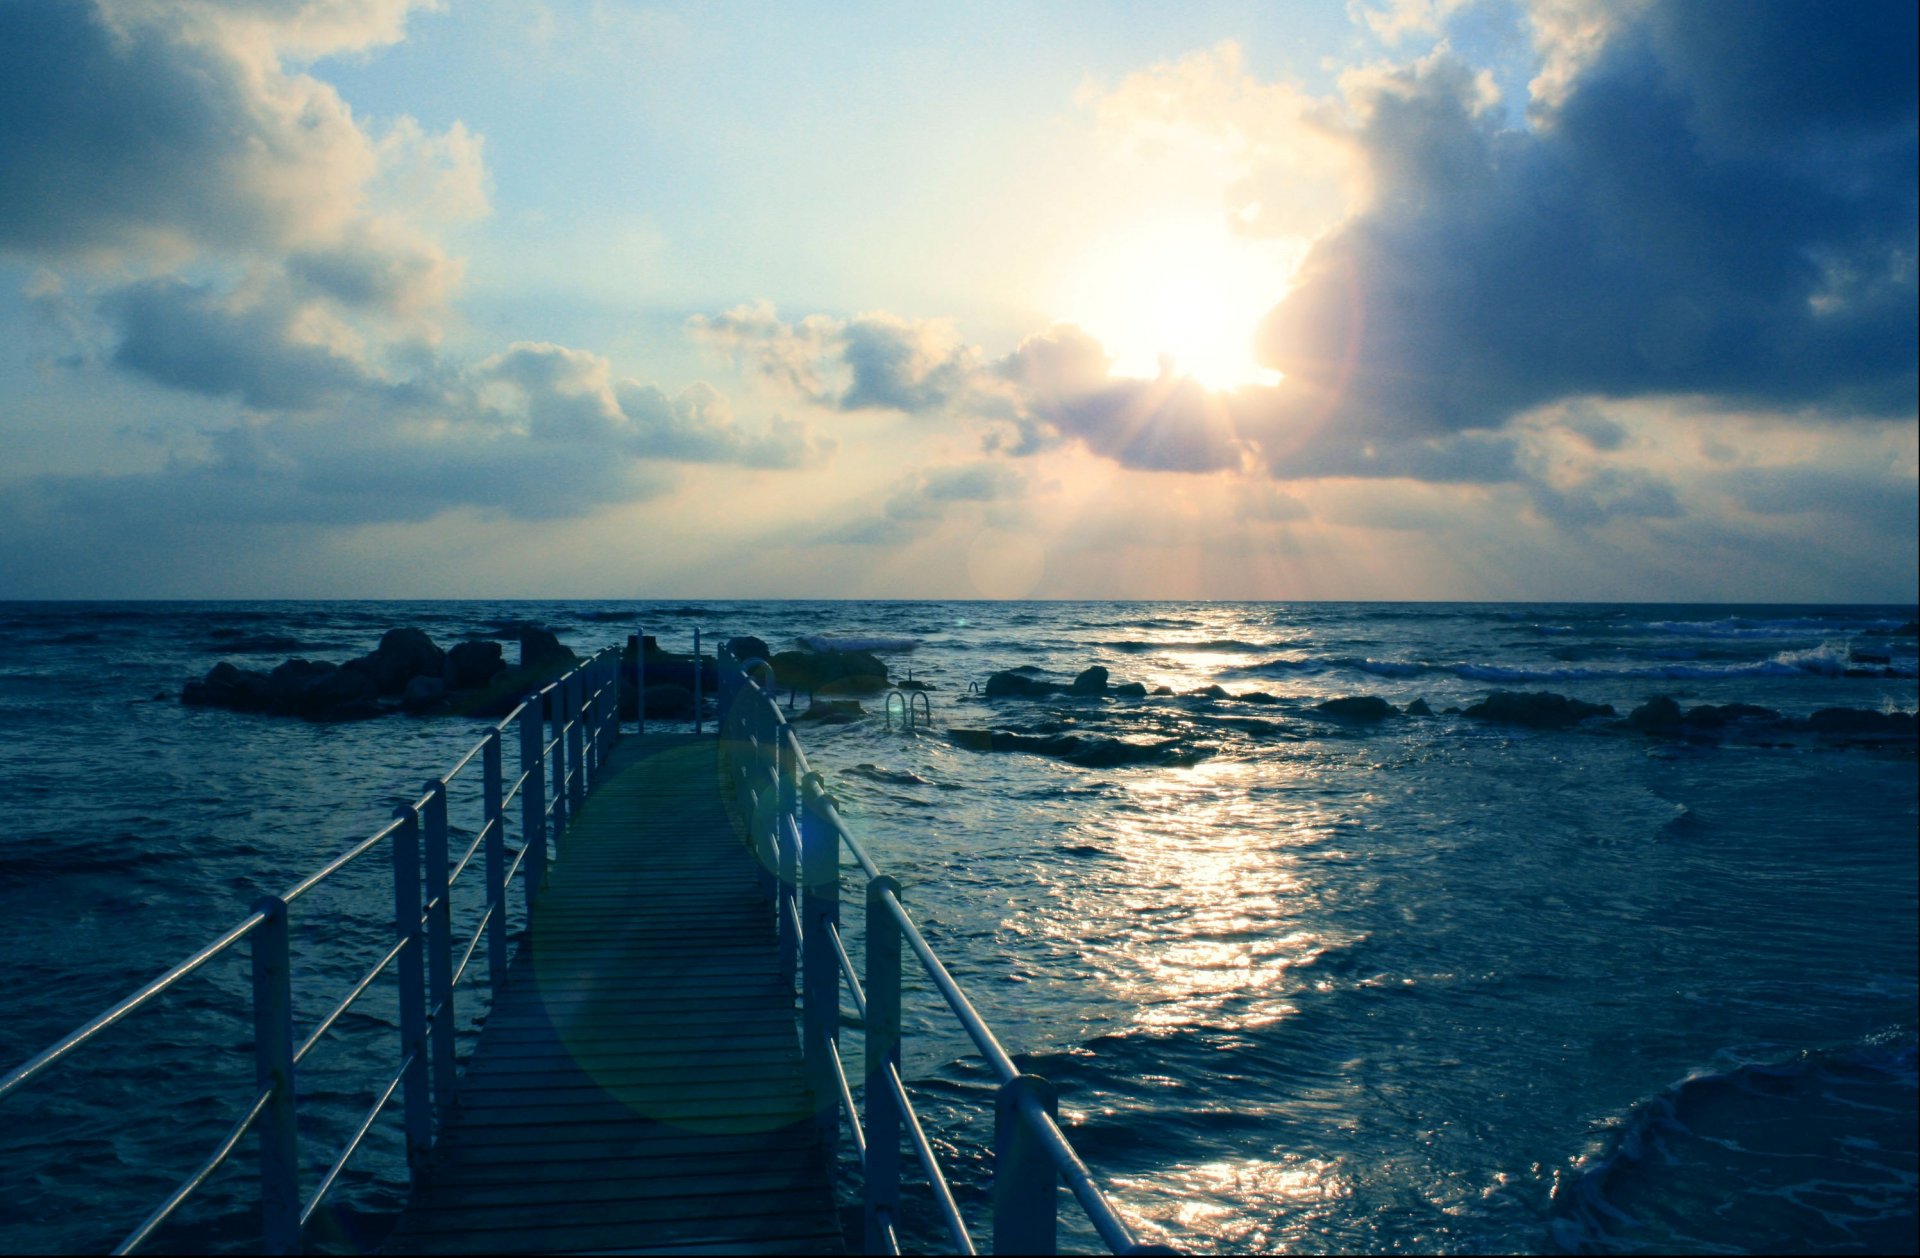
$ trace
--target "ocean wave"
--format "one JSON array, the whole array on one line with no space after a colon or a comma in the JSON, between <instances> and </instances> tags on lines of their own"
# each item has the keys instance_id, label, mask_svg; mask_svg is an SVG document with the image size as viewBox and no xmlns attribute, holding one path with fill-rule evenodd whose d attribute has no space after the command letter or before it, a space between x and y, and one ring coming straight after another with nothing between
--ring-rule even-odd
<instances>
[{"instance_id":1,"label":"ocean wave","mask_svg":"<svg viewBox=\"0 0 1920 1258\"><path fill-rule=\"evenodd\" d=\"M1228 671L1233 675L1285 677L1343 671L1390 678L1410 678L1431 674L1451 675L1465 680L1495 683L1560 682L1598 680L1722 680L1746 678L1840 677L1861 671L1843 644L1827 643L1820 647L1780 652L1766 659L1722 664L1682 661L1644 664L1547 667L1520 663L1463 662L1450 664L1348 657L1310 657L1274 660ZM1874 667L1871 676L1910 680L1920 674L1913 664L1903 661Z\"/></svg>"},{"instance_id":2,"label":"ocean wave","mask_svg":"<svg viewBox=\"0 0 1920 1258\"><path fill-rule=\"evenodd\" d=\"M798 641L812 650L822 652L902 652L914 650L920 643L919 638L901 637L818 634L803 636Z\"/></svg>"},{"instance_id":3,"label":"ocean wave","mask_svg":"<svg viewBox=\"0 0 1920 1258\"><path fill-rule=\"evenodd\" d=\"M1916 1033L1912 1027L1884 1031L1847 1045L1756 1057L1725 1068L1697 1071L1633 1106L1595 1159L1554 1193L1556 1241L1571 1252L1669 1252L1719 1248L1734 1252L1823 1251L1899 1252L1912 1250L1916 1096ZM1702 1201L1742 1201L1738 1211L1701 1210Z\"/></svg>"},{"instance_id":4,"label":"ocean wave","mask_svg":"<svg viewBox=\"0 0 1920 1258\"><path fill-rule=\"evenodd\" d=\"M1277 649L1274 643L1255 643L1237 639L1213 639L1182 641L1125 639L1091 643L1092 647L1133 654L1170 651L1237 653L1263 652Z\"/></svg>"},{"instance_id":5,"label":"ocean wave","mask_svg":"<svg viewBox=\"0 0 1920 1258\"><path fill-rule=\"evenodd\" d=\"M1644 629L1649 632L1694 637L1741 638L1778 638L1803 637L1810 633L1834 634L1889 630L1898 626L1901 621L1881 618L1844 619L1799 617L1763 620L1735 617L1709 621L1644 621Z\"/></svg>"}]
</instances>

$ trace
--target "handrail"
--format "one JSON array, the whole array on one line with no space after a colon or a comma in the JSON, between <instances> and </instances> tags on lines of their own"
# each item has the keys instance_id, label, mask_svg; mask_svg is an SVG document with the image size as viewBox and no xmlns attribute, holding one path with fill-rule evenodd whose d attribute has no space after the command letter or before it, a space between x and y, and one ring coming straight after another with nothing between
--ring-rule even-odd
<instances>
[{"instance_id":1,"label":"handrail","mask_svg":"<svg viewBox=\"0 0 1920 1258\"><path fill-rule=\"evenodd\" d=\"M757 661L743 668L725 643L720 648L720 735L734 762L722 779L732 782L762 866L775 868L771 907L782 942L782 965L796 965L802 993L804 1062L816 1105L824 1105L818 1131L830 1145L844 1115L863 1167L866 1252L895 1252L902 1137L920 1160L954 1252L978 1252L900 1074L902 943L913 956L999 1082L993 1209L995 1252L1055 1252L1057 1188L1064 1181L1103 1243L1116 1254L1177 1252L1136 1240L1053 1117L1053 1086L1040 1076L1023 1073L925 937L900 899L898 888L847 825L772 694L772 671ZM866 877L866 980L863 986L842 935L840 891L842 848ZM866 1060L865 1110L860 1112L838 1047L843 989L861 1022Z\"/></svg>"},{"instance_id":2,"label":"handrail","mask_svg":"<svg viewBox=\"0 0 1920 1258\"><path fill-rule=\"evenodd\" d=\"M301 1227L311 1218L396 1092L406 1104L410 1168L418 1175L433 1131L424 1106L429 1056L426 1035L425 1001L422 968L452 973L431 1012L433 1043L442 1054L451 1043L452 994L486 938L493 939L488 968L496 985L504 976L509 889L524 872L528 911L544 882L549 816L557 831L599 781L608 744L620 736L621 652L607 647L520 700L420 795L395 810L394 818L294 884L282 898L265 900L242 922L0 1079L0 1099L12 1094L239 943L253 941L256 1097L203 1163L124 1239L116 1252L128 1252L146 1241L229 1159L249 1130L261 1131L264 1251L297 1251ZM295 1049L292 1040L287 907L385 842L395 855L396 940ZM299 1201L295 1068L398 960L403 1042L399 1063L306 1204ZM429 817L444 837L446 786L471 767L477 756L486 768L479 799L484 816L464 854L429 885L420 879L420 826ZM455 969L446 925L453 886L484 850L487 882L482 911ZM506 734L519 731L521 764L509 784L499 764ZM520 846L506 846L507 804L521 801ZM423 948L436 960L430 968L421 966ZM556 787L552 800L544 798L549 777Z\"/></svg>"}]
</instances>

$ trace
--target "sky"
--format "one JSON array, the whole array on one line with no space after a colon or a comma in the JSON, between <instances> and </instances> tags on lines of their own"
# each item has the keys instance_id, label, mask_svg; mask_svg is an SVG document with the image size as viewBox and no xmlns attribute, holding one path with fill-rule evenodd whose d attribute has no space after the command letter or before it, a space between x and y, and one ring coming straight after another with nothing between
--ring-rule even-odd
<instances>
[{"instance_id":1,"label":"sky","mask_svg":"<svg viewBox=\"0 0 1920 1258\"><path fill-rule=\"evenodd\" d=\"M0 0L0 598L302 597L1507 599L1913 603L1920 578L1920 419L1916 419L1917 29L1911 1L1304 0L1300 3L656 4L585 0Z\"/></svg>"}]
</instances>

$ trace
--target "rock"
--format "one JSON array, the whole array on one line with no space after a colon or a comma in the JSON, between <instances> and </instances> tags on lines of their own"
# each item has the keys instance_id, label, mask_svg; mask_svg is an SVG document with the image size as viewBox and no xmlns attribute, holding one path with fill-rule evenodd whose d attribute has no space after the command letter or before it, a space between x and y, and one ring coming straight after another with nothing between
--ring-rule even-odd
<instances>
[{"instance_id":1,"label":"rock","mask_svg":"<svg viewBox=\"0 0 1920 1258\"><path fill-rule=\"evenodd\" d=\"M376 702L377 690L372 676L363 669L342 666L317 676L303 686L299 695L300 715L317 720L347 720L382 715L382 710Z\"/></svg>"},{"instance_id":2,"label":"rock","mask_svg":"<svg viewBox=\"0 0 1920 1258\"><path fill-rule=\"evenodd\" d=\"M934 690L936 687L928 683L910 677L894 683L896 689L907 691L918 691L922 692Z\"/></svg>"},{"instance_id":3,"label":"rock","mask_svg":"<svg viewBox=\"0 0 1920 1258\"><path fill-rule=\"evenodd\" d=\"M1862 736L1877 739L1912 740L1920 730L1920 714L1908 712L1889 712L1844 708L1829 708L1816 711L1807 718L1807 727L1818 733L1839 736Z\"/></svg>"},{"instance_id":4,"label":"rock","mask_svg":"<svg viewBox=\"0 0 1920 1258\"><path fill-rule=\"evenodd\" d=\"M1277 704L1281 701L1274 695L1264 692L1248 692L1237 697L1240 702L1264 706Z\"/></svg>"},{"instance_id":5,"label":"rock","mask_svg":"<svg viewBox=\"0 0 1920 1258\"><path fill-rule=\"evenodd\" d=\"M1547 692L1531 693L1494 691L1484 700L1468 707L1462 715L1475 719L1540 728L1565 728L1591 717L1616 714L1612 705L1597 705Z\"/></svg>"},{"instance_id":6,"label":"rock","mask_svg":"<svg viewBox=\"0 0 1920 1258\"><path fill-rule=\"evenodd\" d=\"M869 651L842 651L822 652L802 650L788 650L772 655L771 660L779 686L811 694L851 694L874 693L888 688L888 667Z\"/></svg>"},{"instance_id":7,"label":"rock","mask_svg":"<svg viewBox=\"0 0 1920 1258\"><path fill-rule=\"evenodd\" d=\"M449 690L447 682L441 678L416 676L407 683L401 698L402 707L405 711L415 714L423 714L435 711L444 706Z\"/></svg>"},{"instance_id":8,"label":"rock","mask_svg":"<svg viewBox=\"0 0 1920 1258\"><path fill-rule=\"evenodd\" d=\"M575 653L563 645L550 630L534 625L523 625L519 627L520 668L544 672L552 669L552 676L565 672L580 661Z\"/></svg>"},{"instance_id":9,"label":"rock","mask_svg":"<svg viewBox=\"0 0 1920 1258\"><path fill-rule=\"evenodd\" d=\"M1669 696L1659 694L1636 708L1626 718L1627 724L1643 733L1668 734L1677 732L1683 721L1683 715L1678 703Z\"/></svg>"},{"instance_id":10,"label":"rock","mask_svg":"<svg viewBox=\"0 0 1920 1258\"><path fill-rule=\"evenodd\" d=\"M1069 688L1069 694L1081 696L1102 696L1107 690L1109 670L1102 666L1095 665L1086 669L1076 676Z\"/></svg>"},{"instance_id":11,"label":"rock","mask_svg":"<svg viewBox=\"0 0 1920 1258\"><path fill-rule=\"evenodd\" d=\"M1214 684L1204 689L1186 692L1191 697L1199 697L1211 699L1231 699L1233 696L1218 684Z\"/></svg>"},{"instance_id":12,"label":"rock","mask_svg":"<svg viewBox=\"0 0 1920 1258\"><path fill-rule=\"evenodd\" d=\"M771 660L773 655L766 643L757 637L747 635L734 637L728 640L728 646L736 661L743 662L750 659Z\"/></svg>"},{"instance_id":13,"label":"rock","mask_svg":"<svg viewBox=\"0 0 1920 1258\"><path fill-rule=\"evenodd\" d=\"M1889 636L1898 637L1920 637L1920 622L1911 620L1891 631Z\"/></svg>"},{"instance_id":14,"label":"rock","mask_svg":"<svg viewBox=\"0 0 1920 1258\"><path fill-rule=\"evenodd\" d=\"M1313 709L1328 717L1349 721L1376 722L1399 714L1398 710L1385 700L1377 696L1365 696L1339 697L1314 705Z\"/></svg>"},{"instance_id":15,"label":"rock","mask_svg":"<svg viewBox=\"0 0 1920 1258\"><path fill-rule=\"evenodd\" d=\"M1161 685L1154 688L1151 693L1154 696L1171 696L1175 693L1170 686Z\"/></svg>"},{"instance_id":16,"label":"rock","mask_svg":"<svg viewBox=\"0 0 1920 1258\"><path fill-rule=\"evenodd\" d=\"M1134 764L1191 765L1209 753L1188 746L1175 739L1144 743L1076 733L1043 735L1001 730L949 729L948 736L955 745L971 750L1001 752L1016 751L1047 756L1090 768L1103 768Z\"/></svg>"},{"instance_id":17,"label":"rock","mask_svg":"<svg viewBox=\"0 0 1920 1258\"><path fill-rule=\"evenodd\" d=\"M1058 692L1059 684L1029 676L1020 671L1000 671L990 676L984 689L985 695L990 698L1005 697L1043 697Z\"/></svg>"},{"instance_id":18,"label":"rock","mask_svg":"<svg viewBox=\"0 0 1920 1258\"><path fill-rule=\"evenodd\" d=\"M1119 697L1138 698L1146 697L1148 691L1143 683L1135 682L1126 682L1113 687L1111 693Z\"/></svg>"},{"instance_id":19,"label":"rock","mask_svg":"<svg viewBox=\"0 0 1920 1258\"><path fill-rule=\"evenodd\" d=\"M686 687L671 683L649 684L645 690L645 712L648 717L665 718L692 717L694 708L692 691Z\"/></svg>"},{"instance_id":20,"label":"rock","mask_svg":"<svg viewBox=\"0 0 1920 1258\"><path fill-rule=\"evenodd\" d=\"M1430 717L1435 714L1424 697L1418 697L1403 709L1405 715L1412 717Z\"/></svg>"},{"instance_id":21,"label":"rock","mask_svg":"<svg viewBox=\"0 0 1920 1258\"><path fill-rule=\"evenodd\" d=\"M497 640L475 639L461 642L447 651L444 679L448 687L454 689L471 689L486 686L494 676L506 668L501 645Z\"/></svg>"},{"instance_id":22,"label":"rock","mask_svg":"<svg viewBox=\"0 0 1920 1258\"><path fill-rule=\"evenodd\" d=\"M868 715L858 700L815 700L795 719L827 724L845 724L862 718Z\"/></svg>"},{"instance_id":23,"label":"rock","mask_svg":"<svg viewBox=\"0 0 1920 1258\"><path fill-rule=\"evenodd\" d=\"M1724 705L1701 705L1687 711L1684 718L1685 725L1691 729L1717 728L1736 721L1778 721L1782 715L1773 709L1745 703L1733 703Z\"/></svg>"},{"instance_id":24,"label":"rock","mask_svg":"<svg viewBox=\"0 0 1920 1258\"><path fill-rule=\"evenodd\" d=\"M375 650L362 661L373 678L379 693L383 695L399 695L413 677L421 675L442 677L445 669L445 653L421 630L410 626L390 630L384 634Z\"/></svg>"}]
</instances>

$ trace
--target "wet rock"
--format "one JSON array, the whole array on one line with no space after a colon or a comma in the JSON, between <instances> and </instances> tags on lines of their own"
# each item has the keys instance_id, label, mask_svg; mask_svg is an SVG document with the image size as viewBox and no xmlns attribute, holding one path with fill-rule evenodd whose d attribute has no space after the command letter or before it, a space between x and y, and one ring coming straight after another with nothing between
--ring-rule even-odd
<instances>
[{"instance_id":1,"label":"wet rock","mask_svg":"<svg viewBox=\"0 0 1920 1258\"><path fill-rule=\"evenodd\" d=\"M1368 695L1364 696L1339 697L1314 705L1314 710L1326 716L1348 721L1367 722L1376 722L1399 714L1398 710L1381 697Z\"/></svg>"},{"instance_id":2,"label":"wet rock","mask_svg":"<svg viewBox=\"0 0 1920 1258\"><path fill-rule=\"evenodd\" d=\"M552 676L567 671L579 662L579 656L562 644L550 630L536 625L521 625L518 630L521 668L538 672L551 672Z\"/></svg>"},{"instance_id":3,"label":"wet rock","mask_svg":"<svg viewBox=\"0 0 1920 1258\"><path fill-rule=\"evenodd\" d=\"M931 691L937 688L930 684L910 677L894 683L895 688L905 691Z\"/></svg>"},{"instance_id":4,"label":"wet rock","mask_svg":"<svg viewBox=\"0 0 1920 1258\"><path fill-rule=\"evenodd\" d=\"M377 689L373 677L362 668L342 666L315 676L301 688L298 698L298 714L315 720L349 720L381 715L383 711L376 701Z\"/></svg>"},{"instance_id":5,"label":"wet rock","mask_svg":"<svg viewBox=\"0 0 1920 1258\"><path fill-rule=\"evenodd\" d=\"M1866 738L1876 740L1913 740L1920 731L1920 714L1908 712L1886 712L1846 708L1827 708L1812 713L1805 722L1808 728L1823 735Z\"/></svg>"},{"instance_id":6,"label":"wet rock","mask_svg":"<svg viewBox=\"0 0 1920 1258\"><path fill-rule=\"evenodd\" d=\"M765 641L750 635L744 635L728 639L728 646L736 661L745 661L751 659L772 660L772 653Z\"/></svg>"},{"instance_id":7,"label":"wet rock","mask_svg":"<svg viewBox=\"0 0 1920 1258\"><path fill-rule=\"evenodd\" d=\"M1083 734L1028 734L1005 730L949 729L948 735L953 744L969 750L1000 752L1022 752L1047 756L1090 768L1105 768L1136 764L1191 765L1208 754L1174 739L1143 743Z\"/></svg>"},{"instance_id":8,"label":"wet rock","mask_svg":"<svg viewBox=\"0 0 1920 1258\"><path fill-rule=\"evenodd\" d=\"M1538 728L1565 728L1592 717L1616 714L1612 705L1597 705L1549 692L1534 693L1494 691L1484 700L1465 709L1463 715L1473 719Z\"/></svg>"},{"instance_id":9,"label":"wet rock","mask_svg":"<svg viewBox=\"0 0 1920 1258\"><path fill-rule=\"evenodd\" d=\"M362 659L381 695L399 695L414 676L443 677L445 668L445 652L422 630L412 627L391 629L384 634L374 652Z\"/></svg>"},{"instance_id":10,"label":"wet rock","mask_svg":"<svg viewBox=\"0 0 1920 1258\"><path fill-rule=\"evenodd\" d=\"M671 683L649 684L644 691L645 713L648 717L668 719L677 718L691 718L694 711L693 692L686 687Z\"/></svg>"},{"instance_id":11,"label":"wet rock","mask_svg":"<svg viewBox=\"0 0 1920 1258\"><path fill-rule=\"evenodd\" d=\"M846 724L864 718L867 714L858 700L824 700L814 699L807 710L794 719L829 725Z\"/></svg>"},{"instance_id":12,"label":"wet rock","mask_svg":"<svg viewBox=\"0 0 1920 1258\"><path fill-rule=\"evenodd\" d=\"M988 679L984 691L986 697L1043 697L1057 692L1060 688L1057 683L1029 676L1023 670L1010 670L993 673Z\"/></svg>"},{"instance_id":13,"label":"wet rock","mask_svg":"<svg viewBox=\"0 0 1920 1258\"><path fill-rule=\"evenodd\" d=\"M1773 709L1745 703L1731 703L1724 705L1701 705L1687 711L1683 720L1689 730L1716 729L1737 721L1752 721L1775 722L1781 719L1781 714Z\"/></svg>"},{"instance_id":14,"label":"wet rock","mask_svg":"<svg viewBox=\"0 0 1920 1258\"><path fill-rule=\"evenodd\" d=\"M1679 731L1684 718L1678 703L1669 696L1659 694L1631 711L1626 719L1628 725L1644 733L1657 734L1673 734Z\"/></svg>"},{"instance_id":15,"label":"wet rock","mask_svg":"<svg viewBox=\"0 0 1920 1258\"><path fill-rule=\"evenodd\" d=\"M1237 697L1239 702L1265 706L1274 705L1280 702L1279 698L1269 693L1256 691L1243 694Z\"/></svg>"},{"instance_id":16,"label":"wet rock","mask_svg":"<svg viewBox=\"0 0 1920 1258\"><path fill-rule=\"evenodd\" d=\"M1151 693L1154 696L1173 696L1175 692L1168 686L1162 685L1154 688Z\"/></svg>"},{"instance_id":17,"label":"wet rock","mask_svg":"<svg viewBox=\"0 0 1920 1258\"><path fill-rule=\"evenodd\" d=\"M1106 692L1108 684L1109 670L1102 666L1095 665L1084 670L1076 676L1069 689L1070 694L1084 696L1099 696Z\"/></svg>"},{"instance_id":18,"label":"wet rock","mask_svg":"<svg viewBox=\"0 0 1920 1258\"><path fill-rule=\"evenodd\" d=\"M1113 687L1111 693L1118 697L1135 698L1145 698L1148 692L1144 684L1137 682L1126 682Z\"/></svg>"},{"instance_id":19,"label":"wet rock","mask_svg":"<svg viewBox=\"0 0 1920 1258\"><path fill-rule=\"evenodd\" d=\"M777 682L782 687L811 694L854 694L873 693L888 689L888 666L873 654L865 651L831 651L787 650L770 656Z\"/></svg>"},{"instance_id":20,"label":"wet rock","mask_svg":"<svg viewBox=\"0 0 1920 1258\"><path fill-rule=\"evenodd\" d=\"M404 710L416 715L434 712L444 707L448 694L448 685L443 679L417 675L408 682L401 696L401 704Z\"/></svg>"},{"instance_id":21,"label":"wet rock","mask_svg":"<svg viewBox=\"0 0 1920 1258\"><path fill-rule=\"evenodd\" d=\"M461 642L447 651L444 679L448 687L455 689L471 689L485 686L499 673L506 668L501 643L492 640L476 639Z\"/></svg>"},{"instance_id":22,"label":"wet rock","mask_svg":"<svg viewBox=\"0 0 1920 1258\"><path fill-rule=\"evenodd\" d=\"M1412 717L1430 717L1435 714L1424 697L1417 697L1403 709L1405 715Z\"/></svg>"},{"instance_id":23,"label":"wet rock","mask_svg":"<svg viewBox=\"0 0 1920 1258\"><path fill-rule=\"evenodd\" d=\"M1198 697L1212 699L1231 699L1233 696L1217 683L1206 688L1187 692L1190 697Z\"/></svg>"}]
</instances>

